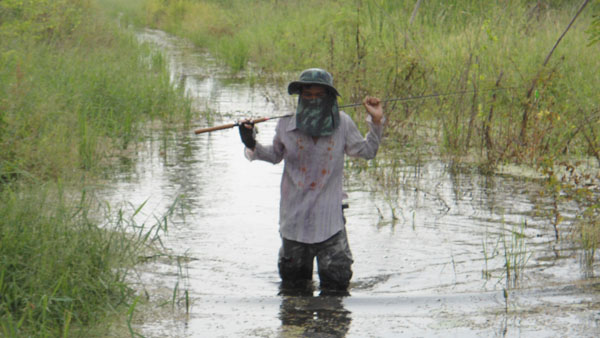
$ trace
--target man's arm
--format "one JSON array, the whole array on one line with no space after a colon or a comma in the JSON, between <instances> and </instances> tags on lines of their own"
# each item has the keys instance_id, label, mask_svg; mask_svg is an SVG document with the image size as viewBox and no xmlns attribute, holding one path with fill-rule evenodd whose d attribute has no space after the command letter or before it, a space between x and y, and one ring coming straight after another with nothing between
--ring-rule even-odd
<instances>
[{"instance_id":1,"label":"man's arm","mask_svg":"<svg viewBox=\"0 0 600 338\"><path fill-rule=\"evenodd\" d=\"M240 134L242 141L246 147L245 148L245 157L251 161L256 160L263 160L275 164L280 162L283 158L283 145L279 138L280 127L281 119L276 130L276 134L273 140L273 144L269 146L264 146L256 141L254 137L255 133L254 126L251 120L245 120L240 123Z\"/></svg>"},{"instance_id":2,"label":"man's arm","mask_svg":"<svg viewBox=\"0 0 600 338\"><path fill-rule=\"evenodd\" d=\"M349 116L344 114L343 118L347 119L346 133L345 138L345 152L348 156L365 158L366 159L371 159L376 156L383 132L383 125L384 119L383 117L379 124L375 124L372 120L372 116L368 115L367 120L369 127L369 131L365 137L362 136L356 125Z\"/></svg>"},{"instance_id":3,"label":"man's arm","mask_svg":"<svg viewBox=\"0 0 600 338\"><path fill-rule=\"evenodd\" d=\"M367 120L369 127L369 131L366 136L363 138L354 122L346 115L348 121L346 133L346 138L345 153L350 156L355 157L359 157L367 159L371 159L376 156L383 132L383 125L385 121L381 101L377 98L371 97L367 97L362 101L368 113Z\"/></svg>"}]
</instances>

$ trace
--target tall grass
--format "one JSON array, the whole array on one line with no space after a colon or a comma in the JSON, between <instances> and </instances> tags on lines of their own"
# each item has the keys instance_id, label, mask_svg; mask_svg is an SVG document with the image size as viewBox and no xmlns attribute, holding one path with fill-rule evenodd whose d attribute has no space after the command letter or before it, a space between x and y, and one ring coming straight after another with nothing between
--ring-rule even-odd
<instances>
[{"instance_id":1,"label":"tall grass","mask_svg":"<svg viewBox=\"0 0 600 338\"><path fill-rule=\"evenodd\" d=\"M3 24L4 34L0 48L2 66L0 88L3 126L0 141L2 148L11 150L0 154L3 175L24 171L40 177L61 177L74 168L92 169L95 165L100 164L117 148L124 148L140 134L138 129L144 119L155 118L169 119L174 116L184 116L189 109L189 102L182 100L182 94L171 87L165 68L159 57L150 58L148 49L139 47L133 36L119 32L117 28L87 13L85 25L81 25L68 36L45 38L34 31L20 39L10 37L19 29L11 27L11 20ZM79 2L72 1L75 8Z\"/></svg>"},{"instance_id":2,"label":"tall grass","mask_svg":"<svg viewBox=\"0 0 600 338\"><path fill-rule=\"evenodd\" d=\"M126 281L128 270L147 243L126 234L130 224L123 218L107 218L105 226L109 226L110 230L101 227L89 213L93 209L92 200L84 191L78 199L66 195L63 189L52 184L45 184L40 187L5 188L0 194L0 234L1 238L0 255L0 292L2 299L0 306L0 326L3 336L69 336L67 331L73 327L82 333L94 329L93 324L100 322L110 313L115 313L120 306L130 303L133 292Z\"/></svg>"},{"instance_id":3,"label":"tall grass","mask_svg":"<svg viewBox=\"0 0 600 338\"><path fill-rule=\"evenodd\" d=\"M0 277L0 335L8 337L35 336L87 336L99 328L108 314L123 312L133 303L132 290L124 278L140 251L150 245L153 237L132 226L126 219L103 214L86 189L102 171L113 163L112 158L140 138L142 124L156 118L164 121L163 125L190 118L190 106L182 92L172 87L162 57L139 45L133 35L121 29L90 0L6 0L0 2Z\"/></svg>"},{"instance_id":4,"label":"tall grass","mask_svg":"<svg viewBox=\"0 0 600 338\"><path fill-rule=\"evenodd\" d=\"M533 1L523 0L484 2L471 0L443 1L406 2L384 0L308 1L296 2L290 1L188 0L168 1L148 0L144 3L146 23L186 37L209 49L236 72L249 67L264 73L299 71L314 66L325 68L333 73L346 103L358 101L367 93L387 98L412 96L427 93L470 92L463 95L386 106L388 123L387 133L393 138L400 138L404 128L414 123L425 124L440 131L439 145L441 153L456 156L469 155L491 167L506 161L534 164L541 156L590 155L593 151L583 135L582 126L598 122L594 113L598 108L595 90L600 84L597 75L600 65L597 60L600 44L589 45L592 15L600 11L598 2L591 3L560 44L547 66L543 66L544 60L580 5L571 1ZM538 81L531 96L527 94L534 80ZM489 91L498 88L511 90Z\"/></svg>"}]
</instances>

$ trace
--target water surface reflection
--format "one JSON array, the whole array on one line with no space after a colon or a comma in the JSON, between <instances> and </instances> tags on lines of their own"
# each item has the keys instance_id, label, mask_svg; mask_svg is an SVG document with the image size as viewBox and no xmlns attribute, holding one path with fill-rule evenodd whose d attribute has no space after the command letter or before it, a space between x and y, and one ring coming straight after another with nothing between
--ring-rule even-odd
<instances>
[{"instance_id":1,"label":"water surface reflection","mask_svg":"<svg viewBox=\"0 0 600 338\"><path fill-rule=\"evenodd\" d=\"M319 296L315 297L307 295L303 296L283 295L281 303L279 317L281 321L281 331L284 336L319 337L345 337L349 330L351 322L351 312L346 309L343 304L343 297L335 296Z\"/></svg>"}]
</instances>

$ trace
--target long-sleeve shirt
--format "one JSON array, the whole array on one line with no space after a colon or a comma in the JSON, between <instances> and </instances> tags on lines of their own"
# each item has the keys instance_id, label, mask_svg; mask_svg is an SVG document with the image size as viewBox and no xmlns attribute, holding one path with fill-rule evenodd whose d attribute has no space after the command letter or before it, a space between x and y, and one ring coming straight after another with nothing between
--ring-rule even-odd
<instances>
[{"instance_id":1,"label":"long-sleeve shirt","mask_svg":"<svg viewBox=\"0 0 600 338\"><path fill-rule=\"evenodd\" d=\"M280 190L280 207L279 228L282 238L304 243L318 243L324 241L343 229L344 223L342 211L344 155L369 159L375 158L383 132L383 121L379 124L374 124L368 115L367 120L370 130L364 138L351 118L345 112L340 112L340 124L331 136L322 136L315 142L312 137L303 133L297 129L295 116L282 118L278 122L272 145L267 146L257 143L254 150L246 149L246 157L250 160L262 160L275 164L284 159L284 167Z\"/></svg>"}]
</instances>

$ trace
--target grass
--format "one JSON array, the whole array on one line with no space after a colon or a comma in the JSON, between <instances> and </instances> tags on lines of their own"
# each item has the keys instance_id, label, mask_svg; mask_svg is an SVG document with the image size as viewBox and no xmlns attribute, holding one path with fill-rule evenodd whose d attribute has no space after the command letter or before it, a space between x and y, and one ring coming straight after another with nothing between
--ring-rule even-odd
<instances>
[{"instance_id":1,"label":"grass","mask_svg":"<svg viewBox=\"0 0 600 338\"><path fill-rule=\"evenodd\" d=\"M125 149L140 133L139 122L149 118L161 118L167 121L171 116L187 109L181 94L172 89L160 63L144 65L140 61L143 51L136 47L136 43L131 36L119 36L116 31L108 31L108 41L85 41L91 45L82 46L80 42L61 51L56 51L56 46L35 45L16 52L15 61L5 71L14 73L14 78L4 82L5 106L3 117L5 128L0 141L11 152L0 155L5 166L14 167L40 177L58 178L73 168L91 169L109 156L114 149ZM66 156L57 157L52 155L60 152ZM133 47L136 52L125 52Z\"/></svg>"},{"instance_id":2,"label":"grass","mask_svg":"<svg viewBox=\"0 0 600 338\"><path fill-rule=\"evenodd\" d=\"M84 192L77 198L68 195L62 187L44 183L41 187L21 187L17 189L5 187L0 195L2 202L0 209L0 227L2 243L0 248L1 266L0 291L2 298L0 327L4 336L68 336L67 331L73 326L82 333L92 329L86 325L102 322L106 315L129 303L134 292L125 281L129 270L138 256L150 243L152 238L137 238L131 234L133 228L129 218L105 216L101 225L89 212L94 210L93 198Z\"/></svg>"},{"instance_id":3,"label":"grass","mask_svg":"<svg viewBox=\"0 0 600 338\"><path fill-rule=\"evenodd\" d=\"M504 268L506 280L506 288L513 288L517 286L522 277L525 268L528 261L531 256L531 253L527 251L524 232L525 223L523 223L518 229L515 225L510 232L510 237L508 240L504 231L502 235L502 240L504 255Z\"/></svg>"},{"instance_id":4,"label":"grass","mask_svg":"<svg viewBox=\"0 0 600 338\"><path fill-rule=\"evenodd\" d=\"M8 0L0 2L0 149L0 236L0 333L7 337L36 336L79 336L102 335L107 329L105 319L135 308L134 292L126 278L141 251L151 248L163 226L154 226L149 230L136 225L119 210L114 214L103 209L89 188L114 162L115 157L127 154L127 149L142 138L144 123L158 118L166 128L172 122L184 122L191 117L190 102L170 84L163 57L138 43L133 35L107 16L94 0Z\"/></svg>"},{"instance_id":5,"label":"grass","mask_svg":"<svg viewBox=\"0 0 600 338\"><path fill-rule=\"evenodd\" d=\"M142 3L147 24L187 38L208 49L235 72L286 73L292 78L302 69L316 66L328 69L335 77L345 103L358 102L367 92L385 98L413 96L427 93L470 92L464 95L412 102L391 104L386 107L388 126L386 131L390 138L401 138L406 123L425 124L440 131L438 142L441 154L463 157L467 154L492 167L506 161L533 163L547 154L589 155L593 152L580 129L589 123L598 107L594 99L599 79L591 75L600 71L596 56L600 44L590 44L593 15L600 10L598 3L589 4L544 67L543 62L580 5L568 1L536 2L529 1L487 2L464 0L453 2L420 2L418 9L413 2L362 0L328 2L324 7L321 2L213 0L196 1L186 0L169 2L148 0ZM535 79L537 84L531 97L527 93ZM499 92L489 91L497 88L515 88Z\"/></svg>"},{"instance_id":6,"label":"grass","mask_svg":"<svg viewBox=\"0 0 600 338\"><path fill-rule=\"evenodd\" d=\"M482 240L482 249L484 265L482 269L482 278L487 281L496 277L499 284L504 279L505 298L508 298L507 291L511 289L516 288L523 277L524 272L532 252L527 250L526 237L524 231L527 223L523 222L520 226L513 225L511 229L507 229L503 226L502 232L493 238L490 238L487 229ZM497 259L501 259L503 264L502 269L502 273L498 275L494 275L494 268L490 267L490 263Z\"/></svg>"}]
</instances>

